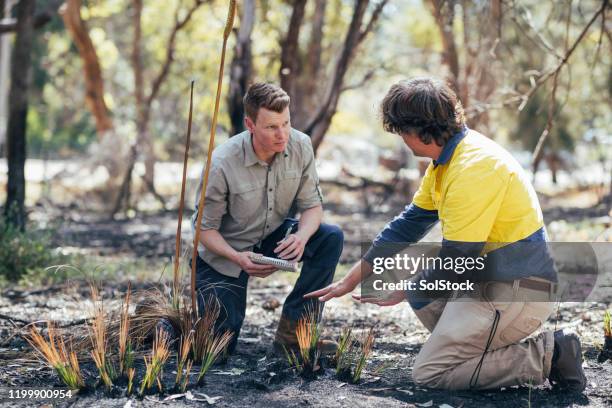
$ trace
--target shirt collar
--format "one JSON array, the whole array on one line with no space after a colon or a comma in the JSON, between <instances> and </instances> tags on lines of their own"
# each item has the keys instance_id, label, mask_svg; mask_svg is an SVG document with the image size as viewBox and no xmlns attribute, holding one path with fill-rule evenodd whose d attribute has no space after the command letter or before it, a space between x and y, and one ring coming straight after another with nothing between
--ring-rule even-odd
<instances>
[{"instance_id":1,"label":"shirt collar","mask_svg":"<svg viewBox=\"0 0 612 408\"><path fill-rule=\"evenodd\" d=\"M465 136L467 132L468 128L465 126L461 131L454 134L446 143L442 149L441 153L437 160L433 160L434 167L435 167L441 164L446 164L451 158L457 146L462 140Z\"/></svg>"},{"instance_id":2,"label":"shirt collar","mask_svg":"<svg viewBox=\"0 0 612 408\"><path fill-rule=\"evenodd\" d=\"M252 142L252 134L248 130L244 140L243 146L244 148L244 163L247 168L259 162L259 158L256 156Z\"/></svg>"},{"instance_id":3,"label":"shirt collar","mask_svg":"<svg viewBox=\"0 0 612 408\"><path fill-rule=\"evenodd\" d=\"M244 164L247 168L257 163L264 165L268 165L260 160L255 153L252 141L252 135L248 130L243 143L244 159ZM283 154L283 157L288 157L288 147L286 147L282 154ZM275 157L276 160L278 153Z\"/></svg>"}]
</instances>

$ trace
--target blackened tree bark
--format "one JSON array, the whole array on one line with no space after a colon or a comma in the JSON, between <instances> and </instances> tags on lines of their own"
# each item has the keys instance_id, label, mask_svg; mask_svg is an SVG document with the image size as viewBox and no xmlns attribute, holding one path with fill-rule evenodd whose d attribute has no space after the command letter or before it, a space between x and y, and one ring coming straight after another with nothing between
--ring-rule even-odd
<instances>
[{"instance_id":1,"label":"blackened tree bark","mask_svg":"<svg viewBox=\"0 0 612 408\"><path fill-rule=\"evenodd\" d=\"M10 101L7 130L8 179L7 188L7 198L5 206L5 216L9 223L23 230L26 224L25 201L25 175L26 145L26 125L28 106L28 94L31 76L31 53L33 41L34 29L33 23L35 7L35 0L21 0L16 7L16 34L11 63L11 84L9 94Z\"/></svg>"},{"instance_id":2,"label":"blackened tree bark","mask_svg":"<svg viewBox=\"0 0 612 408\"><path fill-rule=\"evenodd\" d=\"M253 72L252 61L252 42L251 37L254 25L256 9L255 6L255 0L244 0L242 3L242 11L240 21L240 26L236 34L236 41L233 58L230 67L230 74L228 104L228 108L231 124L231 128L230 135L234 135L244 130L244 116L243 97L246 91Z\"/></svg>"}]
</instances>

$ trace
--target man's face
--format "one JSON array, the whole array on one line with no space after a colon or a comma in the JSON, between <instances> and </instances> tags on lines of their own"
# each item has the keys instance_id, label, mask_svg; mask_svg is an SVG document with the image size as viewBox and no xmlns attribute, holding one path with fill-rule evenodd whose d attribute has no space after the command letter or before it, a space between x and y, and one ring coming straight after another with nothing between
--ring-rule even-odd
<instances>
[{"instance_id":1,"label":"man's face","mask_svg":"<svg viewBox=\"0 0 612 408\"><path fill-rule=\"evenodd\" d=\"M415 156L422 157L427 157L426 153L428 145L424 144L415 133L402 133L400 135L407 146L408 146Z\"/></svg>"},{"instance_id":2,"label":"man's face","mask_svg":"<svg viewBox=\"0 0 612 408\"><path fill-rule=\"evenodd\" d=\"M253 136L254 142L265 151L277 153L284 151L288 142L290 131L290 119L289 108L287 107L280 113L269 110L265 108L260 108L255 122L247 116L245 119L246 126Z\"/></svg>"}]
</instances>

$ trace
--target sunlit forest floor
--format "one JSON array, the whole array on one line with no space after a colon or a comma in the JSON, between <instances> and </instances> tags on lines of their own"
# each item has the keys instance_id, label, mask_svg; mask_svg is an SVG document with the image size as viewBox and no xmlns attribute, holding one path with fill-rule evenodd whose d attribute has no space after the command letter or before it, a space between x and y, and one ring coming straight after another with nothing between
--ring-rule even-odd
<instances>
[{"instance_id":1,"label":"sunlit forest floor","mask_svg":"<svg viewBox=\"0 0 612 408\"><path fill-rule=\"evenodd\" d=\"M269 307L282 301L291 289L295 274L277 273L264 280L254 279L250 281L246 318L236 353L226 364L215 366L203 385L191 389L192 396L222 397L215 402L215 406L256 406L275 407L298 406L340 406L363 407L381 406L436 407L549 407L572 406L606 407L612 405L612 361L598 363L597 358L603 342L602 325L603 312L612 305L612 295L600 302L560 304L543 329L569 327L577 331L582 339L588 385L584 395L574 396L552 389L548 383L533 388L515 387L493 392L441 392L417 386L411 380L411 366L428 334L406 304L386 308L356 303L349 297L328 302L322 328L324 337L337 338L342 328L351 325L360 328L376 327L376 340L372 359L368 362L361 384L348 384L335 378L334 369L328 368L315 380L305 381L291 371L284 360L273 356L271 346L281 307ZM137 291L171 280L170 258L173 253L177 211L131 212L111 220L105 212L83 209L82 201L54 203L41 197L32 208L30 220L54 228L53 243L79 262L78 269L66 274L64 280L38 279L16 286L5 286L0 294L0 348L0 385L5 386L60 386L56 375L37 360L19 333L27 322L51 319L67 325L69 331L85 330L83 326L70 326L72 322L88 317L92 307L89 298L88 279L98 280L108 308L118 308L129 280ZM598 203L599 189L584 188L553 195L541 196L547 227L553 241L610 241L610 208ZM366 215L358 210L360 192L329 191L330 197L344 197L356 207L351 207L332 202L326 204L325 222L339 224L345 232L345 247L336 276L342 275L361 254L361 243L369 241L401 207L395 206ZM109 398L99 391L82 395L64 406L122 406L128 402L125 397ZM131 406L154 406L165 397L150 396L142 400L131 400ZM199 402L178 398L165 401L167 406L190 406ZM440 241L440 229L434 229L425 240L433 242ZM83 369L89 377L96 377L96 368L86 362ZM190 240L187 212L183 227L185 245ZM174 362L165 369L167 381L172 381ZM31 406L31 402L23 402L21 406Z\"/></svg>"}]
</instances>

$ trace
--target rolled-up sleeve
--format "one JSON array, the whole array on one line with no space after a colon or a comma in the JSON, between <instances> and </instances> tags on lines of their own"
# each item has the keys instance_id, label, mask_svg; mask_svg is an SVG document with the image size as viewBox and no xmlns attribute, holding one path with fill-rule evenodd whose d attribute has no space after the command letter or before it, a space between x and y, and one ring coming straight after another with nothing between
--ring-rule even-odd
<instances>
[{"instance_id":1,"label":"rolled-up sleeve","mask_svg":"<svg viewBox=\"0 0 612 408\"><path fill-rule=\"evenodd\" d=\"M304 164L302 171L302 175L299 188L296 197L296 205L298 210L303 211L316 206L322 205L323 200L319 184L319 180L316 168L314 152L310 141L308 138L308 142L304 142L302 151Z\"/></svg>"},{"instance_id":2,"label":"rolled-up sleeve","mask_svg":"<svg viewBox=\"0 0 612 408\"><path fill-rule=\"evenodd\" d=\"M221 167L213 165L210 170L203 211L201 230L207 230L212 229L219 230L222 218L227 212L227 204L228 186L226 177ZM202 187L202 180L201 180L197 191L195 205L195 211L192 218L192 224L194 229L197 221L199 200Z\"/></svg>"}]
</instances>

